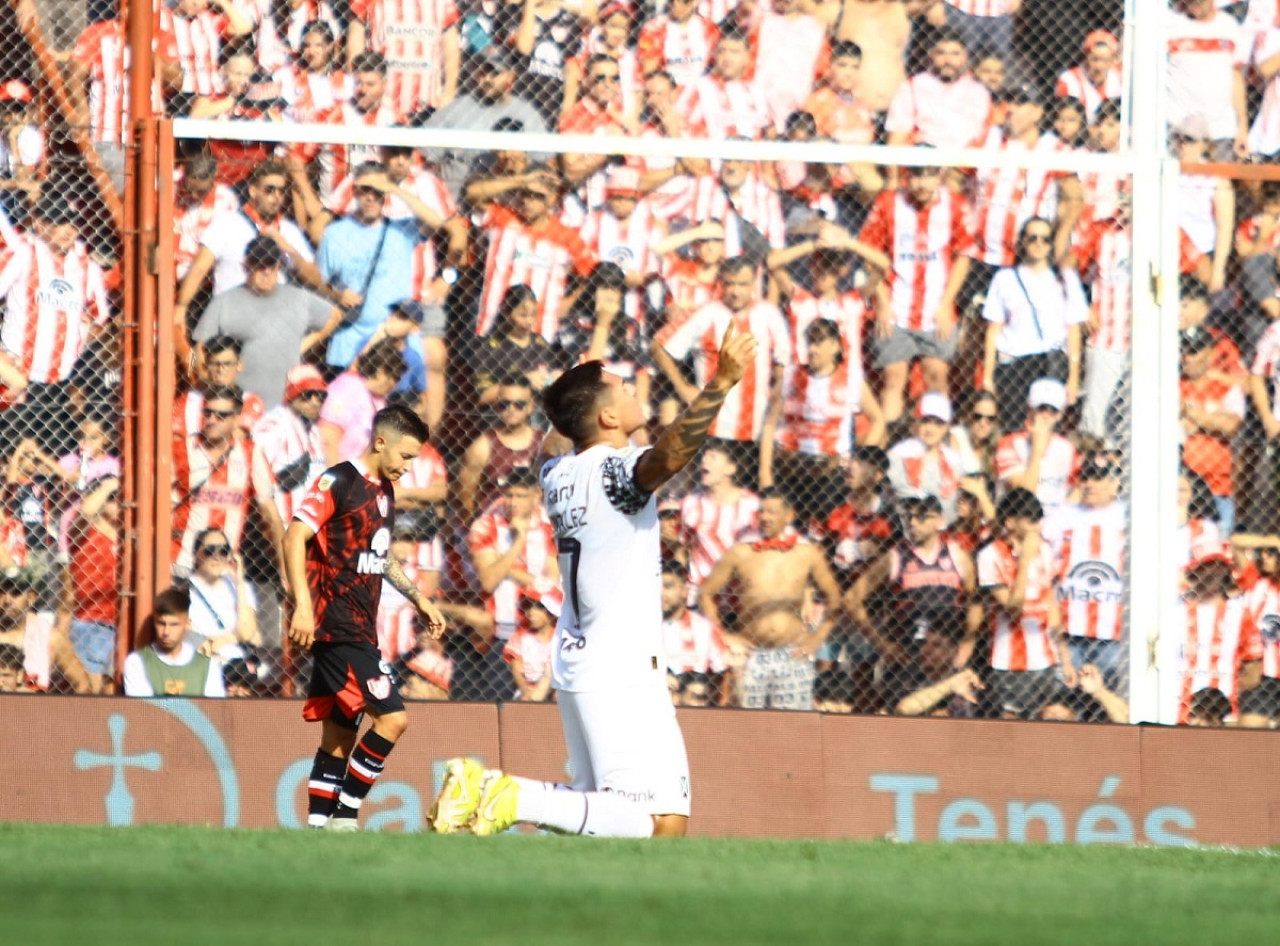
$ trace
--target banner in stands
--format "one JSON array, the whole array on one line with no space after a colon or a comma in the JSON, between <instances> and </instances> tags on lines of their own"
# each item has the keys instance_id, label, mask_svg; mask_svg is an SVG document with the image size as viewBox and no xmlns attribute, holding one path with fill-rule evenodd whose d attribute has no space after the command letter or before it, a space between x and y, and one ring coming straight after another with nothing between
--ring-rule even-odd
<instances>
[{"instance_id":1,"label":"banner in stands","mask_svg":"<svg viewBox=\"0 0 1280 946\"><path fill-rule=\"evenodd\" d=\"M1261 743L1269 737L1258 732L931 719L927 720L714 710L682 710L681 720L689 750L694 784L693 834L712 836L1026 842L1265 846L1280 843L1280 760ZM300 702L47 698L0 697L7 732L44 749L39 755L20 752L12 741L0 755L0 773L10 789L0 803L0 820L93 824L200 823L230 827L301 827L305 822L305 783L319 731L300 720ZM525 776L559 780L568 779L558 714L552 705L413 704L410 731L366 803L364 825L375 830L420 830L442 775L444 759L466 753Z\"/></svg>"}]
</instances>

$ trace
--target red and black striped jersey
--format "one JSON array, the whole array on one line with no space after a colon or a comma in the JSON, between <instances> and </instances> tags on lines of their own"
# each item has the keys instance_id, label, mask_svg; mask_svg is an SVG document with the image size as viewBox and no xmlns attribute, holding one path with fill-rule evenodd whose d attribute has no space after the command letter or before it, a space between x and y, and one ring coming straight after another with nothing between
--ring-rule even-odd
<instances>
[{"instance_id":1,"label":"red and black striped jersey","mask_svg":"<svg viewBox=\"0 0 1280 946\"><path fill-rule=\"evenodd\" d=\"M307 547L307 577L312 600L318 641L365 642L377 646L376 620L383 575L390 546L394 516L394 493L390 480L373 477L359 460L343 462L323 473L310 488L293 516L316 532Z\"/></svg>"}]
</instances>

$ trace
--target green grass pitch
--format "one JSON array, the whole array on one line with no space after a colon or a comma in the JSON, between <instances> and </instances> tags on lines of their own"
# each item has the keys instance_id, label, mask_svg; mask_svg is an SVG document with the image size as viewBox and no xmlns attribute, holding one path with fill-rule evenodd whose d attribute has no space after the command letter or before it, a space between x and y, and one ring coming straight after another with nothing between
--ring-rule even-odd
<instances>
[{"instance_id":1,"label":"green grass pitch","mask_svg":"<svg viewBox=\"0 0 1280 946\"><path fill-rule=\"evenodd\" d=\"M521 835L487 839L409 835L227 830L183 827L97 828L0 824L0 941L17 944L347 944L363 946L521 944L605 946L638 943L702 946L706 944L1073 944L1256 944L1274 942L1280 925L1280 858L1273 853L1088 847L708 840L631 842Z\"/></svg>"}]
</instances>

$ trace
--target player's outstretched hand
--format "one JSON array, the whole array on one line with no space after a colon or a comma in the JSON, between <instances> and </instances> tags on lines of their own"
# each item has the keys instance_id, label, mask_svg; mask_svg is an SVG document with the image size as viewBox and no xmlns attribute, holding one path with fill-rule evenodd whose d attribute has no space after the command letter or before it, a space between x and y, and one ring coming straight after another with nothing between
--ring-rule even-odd
<instances>
[{"instance_id":1,"label":"player's outstretched hand","mask_svg":"<svg viewBox=\"0 0 1280 946\"><path fill-rule=\"evenodd\" d=\"M289 640L303 650L309 650L314 642L315 632L314 615L309 611L295 608L291 621L289 631Z\"/></svg>"},{"instance_id":2,"label":"player's outstretched hand","mask_svg":"<svg viewBox=\"0 0 1280 946\"><path fill-rule=\"evenodd\" d=\"M419 605L419 609L426 621L427 630L433 640L439 640L443 636L447 626L444 616L433 604L427 601L422 601Z\"/></svg>"},{"instance_id":3,"label":"player's outstretched hand","mask_svg":"<svg viewBox=\"0 0 1280 946\"><path fill-rule=\"evenodd\" d=\"M722 339L716 371L716 380L734 386L742 379L755 357L758 349L758 340L749 332L739 333L731 321Z\"/></svg>"}]
</instances>

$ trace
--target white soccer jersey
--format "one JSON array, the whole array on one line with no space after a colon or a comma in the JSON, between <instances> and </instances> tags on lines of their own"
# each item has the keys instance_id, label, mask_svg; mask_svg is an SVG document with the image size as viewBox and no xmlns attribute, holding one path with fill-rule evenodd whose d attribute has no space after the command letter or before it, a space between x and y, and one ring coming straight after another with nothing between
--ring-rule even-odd
<instances>
[{"instance_id":1,"label":"white soccer jersey","mask_svg":"<svg viewBox=\"0 0 1280 946\"><path fill-rule=\"evenodd\" d=\"M208 248L216 256L213 271L214 282L213 295L219 295L245 283L244 253L248 245L260 232L258 227L244 212L236 211L217 217L206 228L201 239L201 245ZM309 262L315 262L310 243L296 223L289 219L277 218L278 230L291 247ZM280 285L287 282L285 271L293 266L287 255L279 279Z\"/></svg>"},{"instance_id":2,"label":"white soccer jersey","mask_svg":"<svg viewBox=\"0 0 1280 946\"><path fill-rule=\"evenodd\" d=\"M1115 502L1100 508L1075 505L1063 508L1050 524L1047 536L1060 568L1057 591L1062 607L1066 632L1075 637L1113 641L1121 639L1124 628L1124 608L1126 581L1127 510L1122 502Z\"/></svg>"},{"instance_id":3,"label":"white soccer jersey","mask_svg":"<svg viewBox=\"0 0 1280 946\"><path fill-rule=\"evenodd\" d=\"M662 630L659 526L655 499L635 486L635 465L648 448L597 446L553 459L543 466L540 475L545 507L555 532L565 599L557 627L553 663L553 684L556 689L578 692L603 691L642 685L665 685L666 662Z\"/></svg>"}]
</instances>

